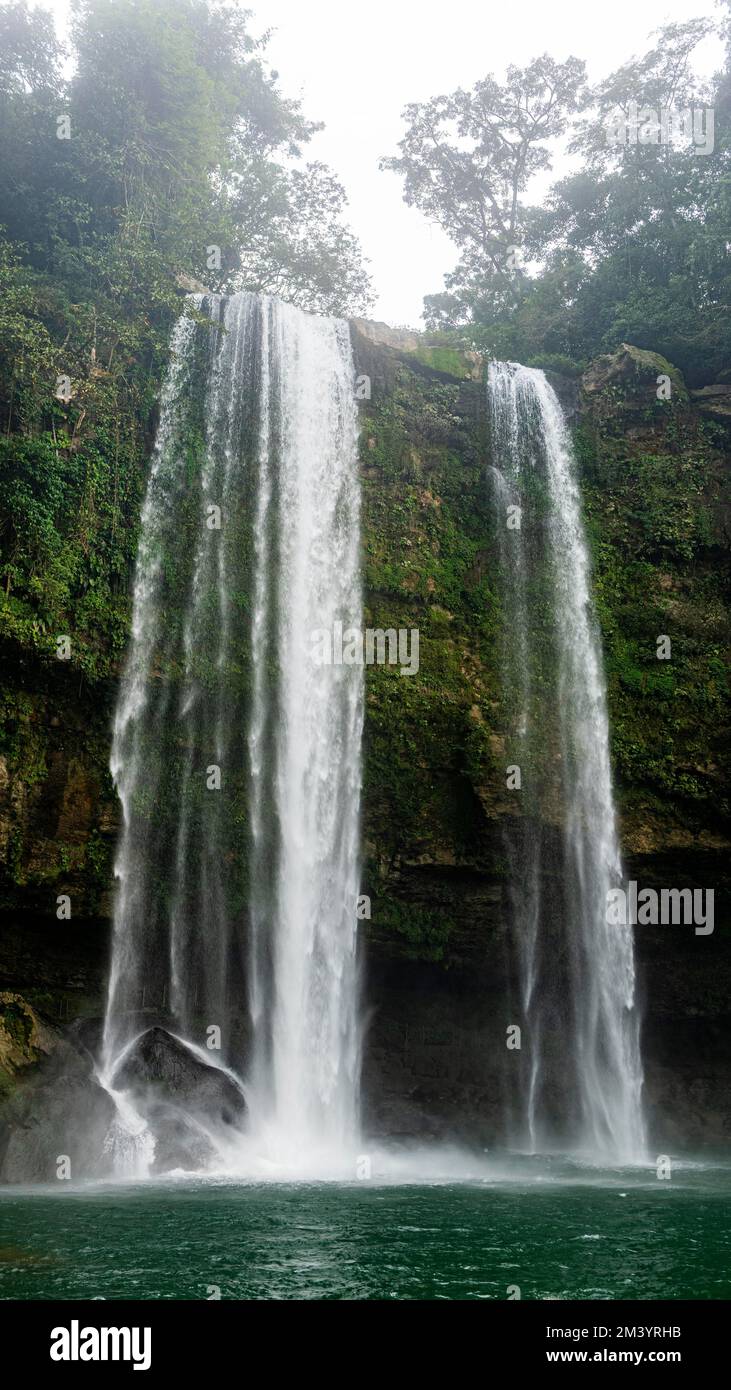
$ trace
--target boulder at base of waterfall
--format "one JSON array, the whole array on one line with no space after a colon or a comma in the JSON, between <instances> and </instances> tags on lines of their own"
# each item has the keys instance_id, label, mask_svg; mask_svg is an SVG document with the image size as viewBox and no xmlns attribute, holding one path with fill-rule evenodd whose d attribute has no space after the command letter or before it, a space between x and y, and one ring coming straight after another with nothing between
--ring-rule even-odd
<instances>
[{"instance_id":1,"label":"boulder at base of waterfall","mask_svg":"<svg viewBox=\"0 0 731 1390\"><path fill-rule=\"evenodd\" d=\"M115 1114L115 1106L111 1098L95 1078L92 1060L83 1049L66 1040L59 1040L50 1060L42 1064L3 1106L0 1118L0 1183L54 1183L61 1179L79 1180L109 1176L112 1170L111 1159L105 1147L106 1136Z\"/></svg>"},{"instance_id":2,"label":"boulder at base of waterfall","mask_svg":"<svg viewBox=\"0 0 731 1390\"><path fill-rule=\"evenodd\" d=\"M162 1104L151 1106L146 1112L147 1125L155 1140L154 1158L152 1164L152 1172L156 1174L170 1173L175 1170L190 1172L200 1172L215 1167L218 1152L208 1132L198 1120L173 1106Z\"/></svg>"},{"instance_id":3,"label":"boulder at base of waterfall","mask_svg":"<svg viewBox=\"0 0 731 1390\"><path fill-rule=\"evenodd\" d=\"M208 1064L185 1044L157 1025L138 1038L127 1052L114 1074L112 1084L115 1090L129 1091L136 1107L154 1128L155 1115L168 1112L171 1107L218 1129L239 1124L247 1111L243 1090L233 1078L219 1067Z\"/></svg>"}]
</instances>

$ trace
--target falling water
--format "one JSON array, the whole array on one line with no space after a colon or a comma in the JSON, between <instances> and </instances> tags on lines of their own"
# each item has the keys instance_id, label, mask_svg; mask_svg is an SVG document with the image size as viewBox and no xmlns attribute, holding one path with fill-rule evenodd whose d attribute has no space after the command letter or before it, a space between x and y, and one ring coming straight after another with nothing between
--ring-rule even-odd
<instances>
[{"instance_id":1,"label":"falling water","mask_svg":"<svg viewBox=\"0 0 731 1390\"><path fill-rule=\"evenodd\" d=\"M132 637L115 718L111 768L122 806L112 958L100 1073L115 1096L114 1072L133 1039L155 1022L199 1052L218 1029L221 1049L200 1055L245 1081L250 1141L268 1148L272 1160L298 1162L317 1146L334 1149L355 1139L359 1057L355 924L359 878L358 839L363 668L317 665L312 658L312 630L361 624L357 423L349 329L343 321L312 317L270 298L245 294L197 299L176 325L141 527L134 591ZM126 1096L118 1120L129 1148L138 1126Z\"/></svg>"},{"instance_id":2,"label":"falling water","mask_svg":"<svg viewBox=\"0 0 731 1390\"><path fill-rule=\"evenodd\" d=\"M359 1042L356 1002L355 914L359 882L358 852L361 736L363 716L363 667L319 664L313 659L313 635L322 629L332 633L337 622L359 629L361 620L357 420L348 325L309 317L285 305L272 306L268 358L273 367L270 407L263 389L259 442L260 476L257 522L257 574L253 620L254 694L249 732L253 821L253 920L250 981L252 1013L257 1023L251 1103L276 1158L298 1164L313 1153L343 1152L355 1140ZM278 674L274 701L261 675L272 658ZM270 474L273 441L277 468L275 481ZM262 1000L271 1001L267 1018L262 1015ZM271 796L269 825L263 808Z\"/></svg>"},{"instance_id":3,"label":"falling water","mask_svg":"<svg viewBox=\"0 0 731 1390\"><path fill-rule=\"evenodd\" d=\"M505 627L503 672L508 724L507 765L521 770L515 815L508 831L513 931L517 942L523 1023L523 1132L531 1150L554 1142L571 1142L598 1155L632 1161L643 1154L642 1081L632 928L607 925L607 892L623 881L612 790L605 688L600 643L591 600L589 561L571 447L561 407L543 373L508 362L490 365L488 381Z\"/></svg>"}]
</instances>

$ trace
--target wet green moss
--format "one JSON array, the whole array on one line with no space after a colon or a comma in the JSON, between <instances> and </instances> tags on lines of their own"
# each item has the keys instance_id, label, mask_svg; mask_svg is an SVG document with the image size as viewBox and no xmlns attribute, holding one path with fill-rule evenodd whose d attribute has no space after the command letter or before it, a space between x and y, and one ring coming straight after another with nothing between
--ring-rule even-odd
<instances>
[{"instance_id":1,"label":"wet green moss","mask_svg":"<svg viewBox=\"0 0 731 1390\"><path fill-rule=\"evenodd\" d=\"M585 511L594 560L594 595L604 640L612 747L622 809L629 818L664 798L664 815L684 823L689 834L698 834L704 827L718 834L728 822L728 750L729 716L726 660L731 630L729 607L729 557L723 517L729 501L728 458L679 390L672 402L652 402L628 388L592 403L576 436ZM671 660L657 660L657 638L663 634L671 638Z\"/></svg>"},{"instance_id":2,"label":"wet green moss","mask_svg":"<svg viewBox=\"0 0 731 1390\"><path fill-rule=\"evenodd\" d=\"M472 365L463 353L452 347L438 346L424 346L417 349L413 355L419 362L435 371L460 379L469 379L473 371Z\"/></svg>"},{"instance_id":3,"label":"wet green moss","mask_svg":"<svg viewBox=\"0 0 731 1390\"><path fill-rule=\"evenodd\" d=\"M419 669L415 675L401 675L397 666L367 666L364 759L365 838L369 849L368 873L375 879L397 861L473 863L485 856L480 838L481 812L474 785L489 765L489 741L498 678L495 635L498 616L490 563L491 507L485 480L483 388L480 382L445 383L425 378L402 362L391 390L374 399L361 424L365 598L364 621L368 628L419 630ZM450 932L450 913L426 913L417 906L402 904L389 892L388 924L379 909L378 935L393 929L395 948L410 958L442 959Z\"/></svg>"}]
</instances>

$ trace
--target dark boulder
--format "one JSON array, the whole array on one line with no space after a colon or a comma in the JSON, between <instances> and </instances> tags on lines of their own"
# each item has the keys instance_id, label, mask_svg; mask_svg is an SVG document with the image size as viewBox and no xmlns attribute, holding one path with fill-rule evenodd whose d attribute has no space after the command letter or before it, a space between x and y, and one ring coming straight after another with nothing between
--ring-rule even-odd
<instances>
[{"instance_id":1,"label":"dark boulder","mask_svg":"<svg viewBox=\"0 0 731 1390\"><path fill-rule=\"evenodd\" d=\"M158 1174L175 1170L200 1171L213 1166L219 1153L219 1144L244 1119L246 1108L244 1093L237 1081L219 1067L208 1063L183 1042L159 1026L154 1026L137 1038L122 1058L112 1077L112 1088L128 1095L138 1114L143 1117L155 1142L152 1170Z\"/></svg>"},{"instance_id":2,"label":"dark boulder","mask_svg":"<svg viewBox=\"0 0 731 1390\"><path fill-rule=\"evenodd\" d=\"M246 1112L246 1103L242 1088L228 1073L198 1057L188 1046L157 1025L142 1034L125 1054L113 1075L112 1085L115 1090L131 1092L136 1108L148 1118L161 1105L174 1107L216 1126L234 1126L242 1120Z\"/></svg>"},{"instance_id":3,"label":"dark boulder","mask_svg":"<svg viewBox=\"0 0 731 1390\"><path fill-rule=\"evenodd\" d=\"M45 1063L25 1085L20 1086L3 1108L0 1120L0 1182L15 1183L35 1182L48 1183L67 1177L72 1181L111 1176L112 1160L106 1146L106 1137L115 1115L114 1101L95 1078L92 1059L82 1051L64 1041L59 1044L50 1062Z\"/></svg>"},{"instance_id":4,"label":"dark boulder","mask_svg":"<svg viewBox=\"0 0 731 1390\"><path fill-rule=\"evenodd\" d=\"M200 1172L215 1166L218 1152L209 1132L200 1121L174 1107L166 1105L156 1105L146 1112L146 1119L150 1132L154 1135L155 1145L152 1172L161 1174L177 1170L189 1172Z\"/></svg>"}]
</instances>

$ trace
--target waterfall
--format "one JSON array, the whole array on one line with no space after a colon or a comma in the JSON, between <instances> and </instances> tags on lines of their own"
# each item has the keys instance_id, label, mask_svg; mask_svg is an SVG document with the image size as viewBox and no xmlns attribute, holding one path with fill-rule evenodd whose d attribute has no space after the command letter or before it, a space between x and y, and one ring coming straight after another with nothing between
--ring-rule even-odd
<instances>
[{"instance_id":1,"label":"waterfall","mask_svg":"<svg viewBox=\"0 0 731 1390\"><path fill-rule=\"evenodd\" d=\"M354 372L347 323L305 314L266 296L197 297L175 327L140 530L130 643L115 716L111 768L122 806L111 970L99 1073L118 1111L105 1143L121 1172L134 1173L247 1162L252 1154L278 1173L324 1173L351 1161L357 1140L360 1057L356 923L364 666L323 662L320 634L361 630L360 517ZM637 1158L644 1145L632 930L606 924L607 891L622 879L611 782L604 680L572 454L560 405L542 373L509 364L492 364L489 385L504 622L502 671L507 718L507 760L521 775L507 832L512 929L520 983L522 1132L532 1150L570 1140L604 1157ZM160 1103L160 1066L179 1088Z\"/></svg>"},{"instance_id":2,"label":"waterfall","mask_svg":"<svg viewBox=\"0 0 731 1390\"><path fill-rule=\"evenodd\" d=\"M111 768L122 808L112 954L100 1074L117 1098L119 1065L141 1033L156 1024L245 1088L249 1131L275 1161L297 1162L318 1146L336 1150L355 1139L360 1054L357 1000L356 927L363 667L316 664L312 654L314 630L361 626L357 411L349 331L346 322L307 315L266 296L197 297L175 328L141 525L133 598L132 636L115 715ZM133 1096L118 1103L127 1150L136 1129Z\"/></svg>"},{"instance_id":3,"label":"waterfall","mask_svg":"<svg viewBox=\"0 0 731 1390\"><path fill-rule=\"evenodd\" d=\"M255 675L250 731L254 901L250 985L253 1018L258 1019L251 1102L279 1158L343 1151L355 1141L359 1042L356 1002L355 916L359 882L358 854L361 738L363 718L363 667L317 664L312 655L313 633L361 625L359 494L357 466L357 421L349 331L344 323L310 317L278 304L270 325L274 409L261 411L257 574L252 635ZM271 653L279 675L273 705L261 674ZM276 512L269 471L272 437L276 439ZM262 813L267 795L271 796L273 824L267 832ZM267 987L271 1004L268 1021L260 1015ZM268 982L264 959L268 940L272 941ZM277 867L272 886L265 875L274 859Z\"/></svg>"},{"instance_id":4,"label":"waterfall","mask_svg":"<svg viewBox=\"0 0 731 1390\"><path fill-rule=\"evenodd\" d=\"M522 1023L522 1136L532 1151L554 1143L574 1143L596 1155L630 1161L643 1154L642 1080L632 927L607 925L607 893L622 882L609 756L609 735L601 647L591 599L589 560L571 446L561 407L543 373L511 363L492 363L488 383L504 624L502 665L507 727L506 764L511 767L516 809L507 833L512 934L516 942Z\"/></svg>"}]
</instances>

